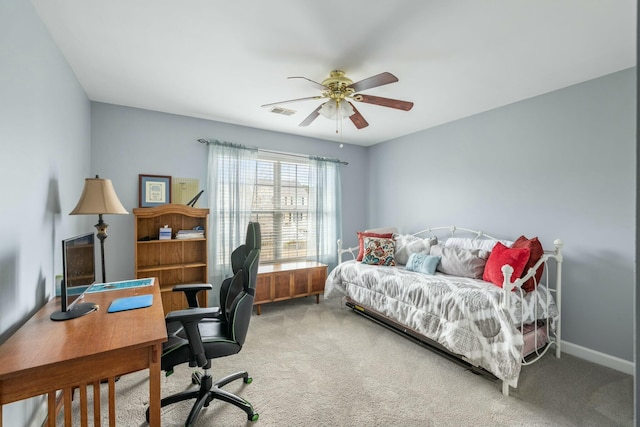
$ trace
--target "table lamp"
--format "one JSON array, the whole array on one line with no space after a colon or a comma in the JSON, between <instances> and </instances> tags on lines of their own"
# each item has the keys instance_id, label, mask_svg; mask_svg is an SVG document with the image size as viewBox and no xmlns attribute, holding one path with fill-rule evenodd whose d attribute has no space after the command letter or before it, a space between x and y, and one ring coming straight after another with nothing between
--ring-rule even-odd
<instances>
[{"instance_id":1,"label":"table lamp","mask_svg":"<svg viewBox=\"0 0 640 427\"><path fill-rule=\"evenodd\" d=\"M70 213L70 215L87 215L98 214L99 220L95 226L98 231L97 236L100 241L102 276L102 282L106 283L105 261L104 254L104 241L107 237L107 231L108 225L103 221L102 214L129 214L119 200L114 189L112 182L108 179L101 179L97 174L95 178L86 178L82 194L76 206Z\"/></svg>"}]
</instances>

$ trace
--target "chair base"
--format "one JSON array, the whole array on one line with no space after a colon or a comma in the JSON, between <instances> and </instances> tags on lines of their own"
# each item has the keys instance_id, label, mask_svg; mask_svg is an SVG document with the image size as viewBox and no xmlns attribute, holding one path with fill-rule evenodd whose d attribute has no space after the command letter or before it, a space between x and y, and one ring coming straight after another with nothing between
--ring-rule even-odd
<instances>
[{"instance_id":1,"label":"chair base","mask_svg":"<svg viewBox=\"0 0 640 427\"><path fill-rule=\"evenodd\" d=\"M183 392L161 399L161 408L177 402L194 399L196 400L185 423L185 426L193 426L203 407L208 407L212 400L217 399L231 404L243 410L247 415L248 420L253 422L258 420L259 414L255 412L251 404L238 396L221 389L224 386L238 379L243 379L244 383L249 384L253 381L246 371L236 373L225 377L219 380L214 383L212 377L205 371L205 375L193 374L193 382L200 385L199 390L187 391ZM150 412L147 408L147 421Z\"/></svg>"}]
</instances>

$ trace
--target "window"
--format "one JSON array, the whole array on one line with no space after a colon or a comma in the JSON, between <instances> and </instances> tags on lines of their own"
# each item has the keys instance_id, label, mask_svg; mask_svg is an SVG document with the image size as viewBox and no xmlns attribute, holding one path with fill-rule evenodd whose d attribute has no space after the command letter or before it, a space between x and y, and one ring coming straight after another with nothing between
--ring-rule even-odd
<instances>
[{"instance_id":1,"label":"window","mask_svg":"<svg viewBox=\"0 0 640 427\"><path fill-rule=\"evenodd\" d=\"M228 277L231 271L230 258L233 251L243 243L245 230L249 221L258 221L261 227L262 247L260 262L271 262L293 260L315 260L333 266L337 263L336 242L341 233L341 205L340 160L321 157L309 157L262 151L256 148L215 140L204 140L209 146L209 173L208 180L210 211L209 219L210 225L210 275L213 281Z\"/></svg>"},{"instance_id":2,"label":"window","mask_svg":"<svg viewBox=\"0 0 640 427\"><path fill-rule=\"evenodd\" d=\"M261 262L269 262L287 260L303 259L314 255L307 244L310 223L309 200L309 185L310 165L307 159L275 154L259 153L256 168L256 184L252 209L252 220L260 222L262 234L262 243Z\"/></svg>"}]
</instances>

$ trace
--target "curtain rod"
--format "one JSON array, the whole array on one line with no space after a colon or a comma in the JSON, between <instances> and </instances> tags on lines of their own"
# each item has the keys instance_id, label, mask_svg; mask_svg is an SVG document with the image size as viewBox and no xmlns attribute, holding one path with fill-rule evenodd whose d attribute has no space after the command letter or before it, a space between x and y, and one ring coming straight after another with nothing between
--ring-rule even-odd
<instances>
[{"instance_id":1,"label":"curtain rod","mask_svg":"<svg viewBox=\"0 0 640 427\"><path fill-rule=\"evenodd\" d=\"M277 151L259 148L253 147L246 147L239 144L229 143L225 141L211 140L207 140L202 138L197 140L198 142L203 144L218 143L222 145L236 146L240 148L256 149L262 152L274 154L278 154L309 159L314 159L335 162L343 165L347 165L350 163L337 159L328 157L318 156L311 156L299 154Z\"/></svg>"}]
</instances>

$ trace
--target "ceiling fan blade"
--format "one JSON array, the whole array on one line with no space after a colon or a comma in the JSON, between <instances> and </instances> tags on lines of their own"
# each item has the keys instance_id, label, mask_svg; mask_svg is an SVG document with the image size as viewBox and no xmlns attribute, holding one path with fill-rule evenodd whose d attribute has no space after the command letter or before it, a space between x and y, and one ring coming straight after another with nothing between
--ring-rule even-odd
<instances>
[{"instance_id":1,"label":"ceiling fan blade","mask_svg":"<svg viewBox=\"0 0 640 427\"><path fill-rule=\"evenodd\" d=\"M376 105L408 111L414 106L413 102L399 100L387 98L368 95L358 94L353 96L353 99L357 101Z\"/></svg>"},{"instance_id":2,"label":"ceiling fan blade","mask_svg":"<svg viewBox=\"0 0 640 427\"><path fill-rule=\"evenodd\" d=\"M323 104L321 104L298 125L301 127L305 127L312 123L319 115L319 110L321 109L322 105Z\"/></svg>"},{"instance_id":3,"label":"ceiling fan blade","mask_svg":"<svg viewBox=\"0 0 640 427\"><path fill-rule=\"evenodd\" d=\"M350 119L356 127L357 129L361 129L368 126L369 125L368 123L361 114L351 102L349 102L354 111L354 113L350 116L349 117Z\"/></svg>"},{"instance_id":4,"label":"ceiling fan blade","mask_svg":"<svg viewBox=\"0 0 640 427\"><path fill-rule=\"evenodd\" d=\"M319 99L323 97L318 95L318 96L307 97L288 100L276 102L274 103L264 104L260 106L262 107L268 107L281 104L295 102L306 100Z\"/></svg>"},{"instance_id":5,"label":"ceiling fan blade","mask_svg":"<svg viewBox=\"0 0 640 427\"><path fill-rule=\"evenodd\" d=\"M290 77L286 77L289 79L304 79L311 83L319 89L322 90L326 90L327 88L326 86L322 85L322 84L312 80L305 77L299 76L292 76Z\"/></svg>"},{"instance_id":6,"label":"ceiling fan blade","mask_svg":"<svg viewBox=\"0 0 640 427\"><path fill-rule=\"evenodd\" d=\"M354 92L360 92L360 91L380 86L396 82L398 81L398 78L392 74L388 72L384 72L379 74L365 79L354 83L346 87L354 89Z\"/></svg>"}]
</instances>

